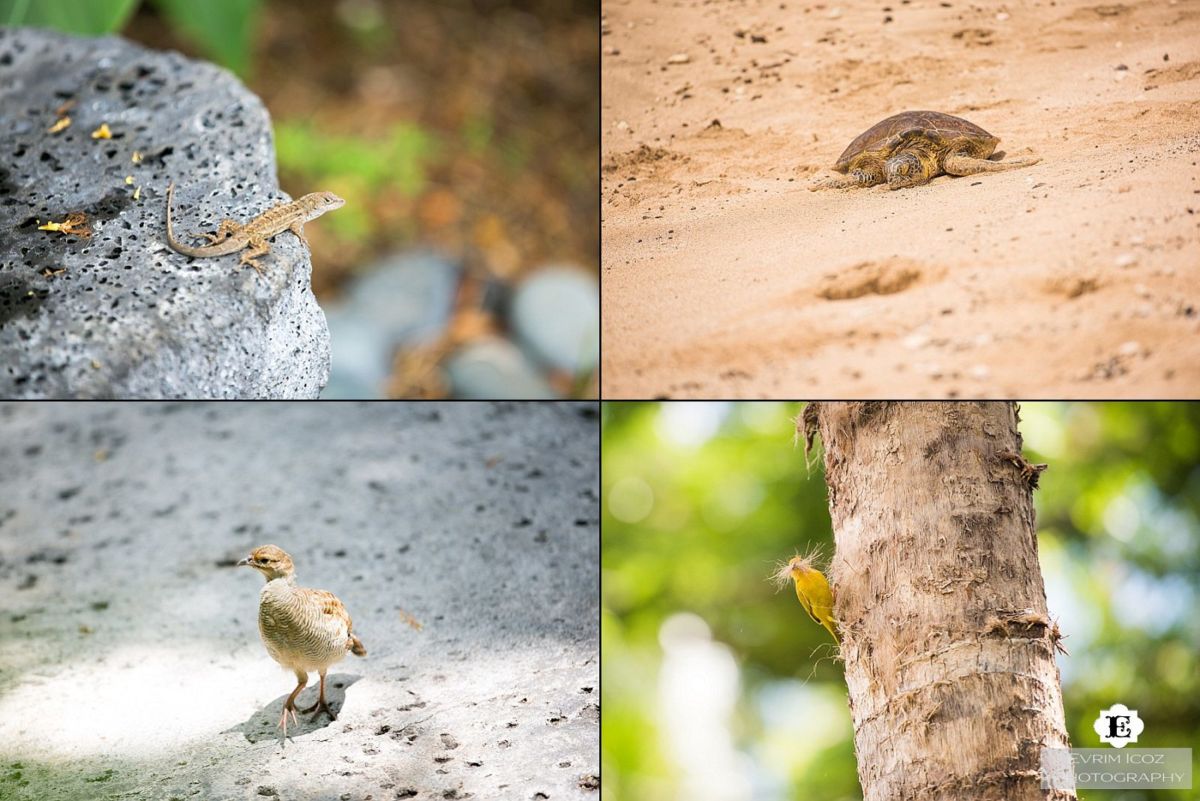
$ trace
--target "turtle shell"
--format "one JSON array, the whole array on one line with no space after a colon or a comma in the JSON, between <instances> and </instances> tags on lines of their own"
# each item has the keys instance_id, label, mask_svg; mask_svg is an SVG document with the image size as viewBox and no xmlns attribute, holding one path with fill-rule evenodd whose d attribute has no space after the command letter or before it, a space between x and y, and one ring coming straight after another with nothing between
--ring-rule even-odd
<instances>
[{"instance_id":1,"label":"turtle shell","mask_svg":"<svg viewBox=\"0 0 1200 801\"><path fill-rule=\"evenodd\" d=\"M946 139L966 137L977 142L981 150L987 151L982 157L989 155L999 140L980 127L964 119L935 111L907 111L886 118L856 137L841 155L833 169L846 173L854 157L866 151L881 150L891 151L900 141L899 135L907 130L918 129L930 131Z\"/></svg>"}]
</instances>

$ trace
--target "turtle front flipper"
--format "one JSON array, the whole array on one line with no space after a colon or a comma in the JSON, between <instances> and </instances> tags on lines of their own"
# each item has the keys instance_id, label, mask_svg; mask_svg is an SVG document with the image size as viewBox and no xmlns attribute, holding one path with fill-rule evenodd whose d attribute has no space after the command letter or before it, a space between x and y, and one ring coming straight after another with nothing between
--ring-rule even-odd
<instances>
[{"instance_id":1,"label":"turtle front flipper","mask_svg":"<svg viewBox=\"0 0 1200 801\"><path fill-rule=\"evenodd\" d=\"M884 182L883 162L876 154L865 154L852 161L845 174L837 174L815 181L808 187L810 191L815 191L820 189L866 187L873 186Z\"/></svg>"},{"instance_id":2,"label":"turtle front flipper","mask_svg":"<svg viewBox=\"0 0 1200 801\"><path fill-rule=\"evenodd\" d=\"M831 175L814 180L807 188L811 191L815 191L827 189L835 189L852 188L871 184L862 182L861 177L854 174L844 175L835 173Z\"/></svg>"},{"instance_id":3,"label":"turtle front flipper","mask_svg":"<svg viewBox=\"0 0 1200 801\"><path fill-rule=\"evenodd\" d=\"M995 172L1031 166L1040 162L1041 158L1035 155L1017 158L1007 161L991 161L987 159L976 158L963 154L952 154L945 157L943 167L946 173L959 176L965 176L985 172Z\"/></svg>"}]
</instances>

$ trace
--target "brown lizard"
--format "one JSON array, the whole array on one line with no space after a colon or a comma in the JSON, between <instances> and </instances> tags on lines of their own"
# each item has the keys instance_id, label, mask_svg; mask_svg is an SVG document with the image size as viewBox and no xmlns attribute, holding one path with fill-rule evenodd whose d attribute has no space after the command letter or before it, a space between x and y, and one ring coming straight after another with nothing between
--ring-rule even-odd
<instances>
[{"instance_id":1,"label":"brown lizard","mask_svg":"<svg viewBox=\"0 0 1200 801\"><path fill-rule=\"evenodd\" d=\"M244 249L239 263L251 266L261 275L264 271L256 259L269 251L268 239L288 229L296 234L304 245L309 246L302 230L303 225L328 211L341 207L345 201L334 193L322 192L308 194L296 200L274 206L242 226L230 219L221 220L217 235L199 232L195 235L206 237L211 244L199 247L192 247L180 243L174 239L171 216L174 182L168 186L166 218L168 244L176 251L192 257L215 257L231 254Z\"/></svg>"}]
</instances>

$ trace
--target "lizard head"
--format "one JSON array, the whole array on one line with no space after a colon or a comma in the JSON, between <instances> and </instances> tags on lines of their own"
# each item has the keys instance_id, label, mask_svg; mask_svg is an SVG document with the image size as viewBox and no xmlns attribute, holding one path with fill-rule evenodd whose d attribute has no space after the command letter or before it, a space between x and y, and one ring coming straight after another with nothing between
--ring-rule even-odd
<instances>
[{"instance_id":1,"label":"lizard head","mask_svg":"<svg viewBox=\"0 0 1200 801\"><path fill-rule=\"evenodd\" d=\"M342 207L345 203L344 199L331 192L318 192L307 195L305 199L311 201L312 210L307 216L309 221L327 212Z\"/></svg>"}]
</instances>

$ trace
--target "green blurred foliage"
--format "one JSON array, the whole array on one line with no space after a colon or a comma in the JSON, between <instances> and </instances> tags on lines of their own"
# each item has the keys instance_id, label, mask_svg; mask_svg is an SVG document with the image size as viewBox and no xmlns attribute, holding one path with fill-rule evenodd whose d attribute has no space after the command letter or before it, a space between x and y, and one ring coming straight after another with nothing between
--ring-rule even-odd
<instances>
[{"instance_id":1,"label":"green blurred foliage","mask_svg":"<svg viewBox=\"0 0 1200 801\"><path fill-rule=\"evenodd\" d=\"M263 0L155 0L155 4L177 30L197 45L208 57L242 77L246 77L250 71L251 40L256 30Z\"/></svg>"},{"instance_id":2,"label":"green blurred foliage","mask_svg":"<svg viewBox=\"0 0 1200 801\"><path fill-rule=\"evenodd\" d=\"M88 35L98 35L113 32L121 27L137 7L139 0L0 0L0 25L50 28L73 34Z\"/></svg>"},{"instance_id":3,"label":"green blurred foliage","mask_svg":"<svg viewBox=\"0 0 1200 801\"><path fill-rule=\"evenodd\" d=\"M811 473L792 435L801 404L606 403L603 408L602 547L603 767L605 799L677 798L684 783L665 738L658 681L664 660L661 625L681 613L696 615L710 627L713 642L726 646L740 669L740 696L730 725L735 743L751 766L755 798L859 798L851 728L840 664L831 659L829 635L805 616L789 587L778 593L765 580L775 562L817 544L830 554L832 541L820 455L813 453ZM1058 615L1070 656L1058 656L1072 745L1101 747L1091 725L1100 710L1120 701L1139 711L1147 726L1138 747L1193 746L1200 741L1200 622L1194 614L1200 587L1200 404L1023 404L1021 427L1029 460L1050 463L1037 494L1040 556L1052 615ZM1191 791L1081 791L1084 799L1192 798ZM806 718L808 725L789 728L794 717Z\"/></svg>"},{"instance_id":4,"label":"green blurred foliage","mask_svg":"<svg viewBox=\"0 0 1200 801\"><path fill-rule=\"evenodd\" d=\"M250 72L251 39L256 28L262 0L154 0L156 6L181 34L196 43L209 58L244 77ZM141 0L0 0L0 24L50 28L73 34L98 35L115 32L122 28Z\"/></svg>"},{"instance_id":5,"label":"green blurred foliage","mask_svg":"<svg viewBox=\"0 0 1200 801\"><path fill-rule=\"evenodd\" d=\"M374 195L385 189L394 189L409 197L418 196L426 187L428 170L440 153L435 138L418 125L406 122L393 124L387 137L375 138L335 135L317 130L306 121L284 120L275 125L276 153L280 169L306 185L322 187L340 194L347 202L337 215L330 215L328 226L335 236L345 241L363 241L369 237L374 225L367 211L374 206Z\"/></svg>"},{"instance_id":6,"label":"green blurred foliage","mask_svg":"<svg viewBox=\"0 0 1200 801\"><path fill-rule=\"evenodd\" d=\"M379 55L394 45L394 33L385 15L381 4L372 0L341 0L344 12L338 16L353 38L356 47L372 55Z\"/></svg>"},{"instance_id":7,"label":"green blurred foliage","mask_svg":"<svg viewBox=\"0 0 1200 801\"><path fill-rule=\"evenodd\" d=\"M289 120L278 123L275 128L277 158L281 168L311 178L318 183L335 176L356 181L366 189L374 191L386 185L395 187L405 195L415 196L425 188L427 167L437 154L436 141L419 125L403 122L394 124L387 136L377 139L336 135L316 130L307 122Z\"/></svg>"}]
</instances>

